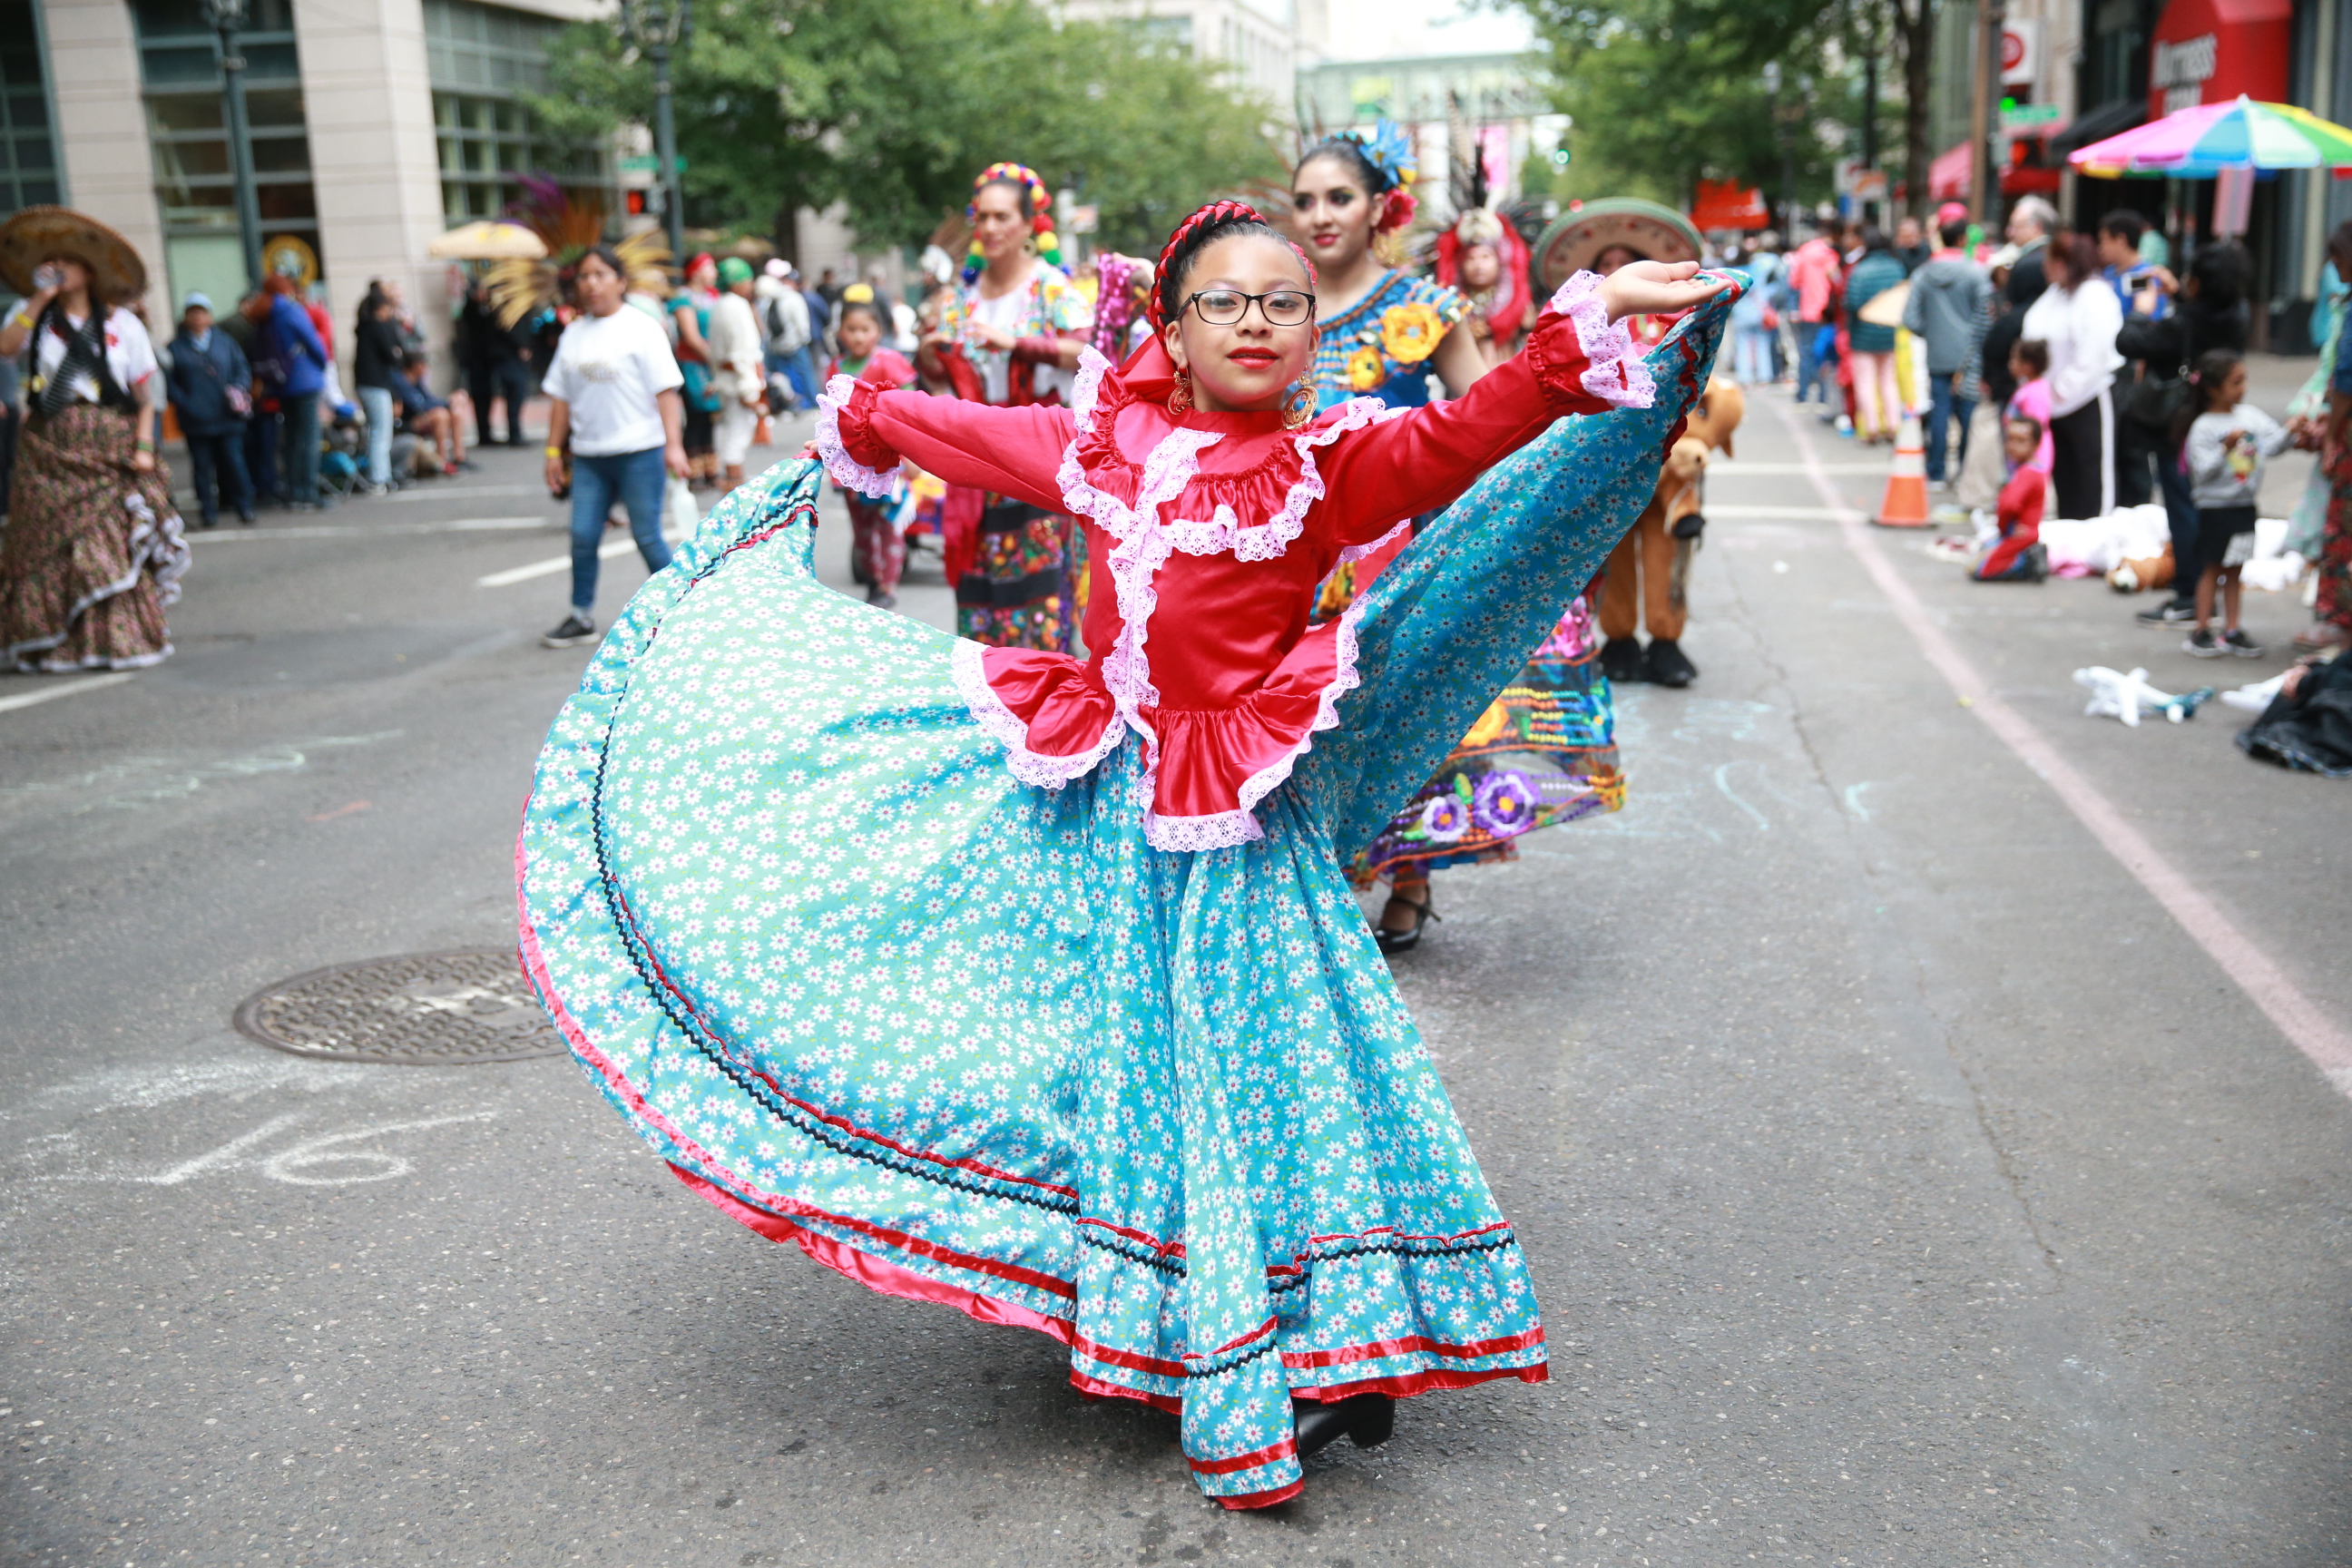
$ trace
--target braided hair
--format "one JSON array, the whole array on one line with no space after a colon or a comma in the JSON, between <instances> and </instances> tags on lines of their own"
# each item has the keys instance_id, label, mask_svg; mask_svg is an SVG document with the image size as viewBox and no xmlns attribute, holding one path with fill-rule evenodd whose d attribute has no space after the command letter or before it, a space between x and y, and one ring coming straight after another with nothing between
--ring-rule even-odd
<instances>
[{"instance_id":1,"label":"braided hair","mask_svg":"<svg viewBox=\"0 0 2352 1568\"><path fill-rule=\"evenodd\" d=\"M1312 289L1316 276L1314 267L1302 249L1274 227L1251 205L1236 200L1219 200L1201 207L1177 226L1160 253L1156 266L1149 317L1155 332L1163 331L1168 322L1177 318L1184 302L1182 286L1195 257L1212 242L1237 234L1258 233L1285 244L1298 259Z\"/></svg>"}]
</instances>

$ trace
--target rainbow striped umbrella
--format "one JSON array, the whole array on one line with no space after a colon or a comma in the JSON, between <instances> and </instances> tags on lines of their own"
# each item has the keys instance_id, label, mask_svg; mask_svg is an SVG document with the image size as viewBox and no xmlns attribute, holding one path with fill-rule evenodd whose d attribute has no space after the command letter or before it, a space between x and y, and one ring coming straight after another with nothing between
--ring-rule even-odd
<instances>
[{"instance_id":1,"label":"rainbow striped umbrella","mask_svg":"<svg viewBox=\"0 0 2352 1568\"><path fill-rule=\"evenodd\" d=\"M2110 179L2127 174L2162 174L2176 177L2210 177L2224 171L2352 167L2352 132L2293 105L2254 101L2241 95L2232 102L2196 105L2074 152L2068 161L2082 174Z\"/></svg>"}]
</instances>

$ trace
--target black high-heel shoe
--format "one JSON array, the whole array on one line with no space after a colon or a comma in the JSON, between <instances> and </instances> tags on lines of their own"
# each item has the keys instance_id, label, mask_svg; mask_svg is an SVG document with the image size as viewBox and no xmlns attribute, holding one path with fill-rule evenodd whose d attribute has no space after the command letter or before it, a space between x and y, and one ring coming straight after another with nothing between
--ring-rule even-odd
<instances>
[{"instance_id":1,"label":"black high-heel shoe","mask_svg":"<svg viewBox=\"0 0 2352 1568\"><path fill-rule=\"evenodd\" d=\"M1391 955L1408 952L1416 947L1424 926L1431 921L1442 920L1433 910L1433 900L1416 900L1391 893L1391 901L1403 906L1414 913L1414 923L1405 930L1392 930L1384 924L1375 925L1374 931L1377 944L1381 953Z\"/></svg>"},{"instance_id":2,"label":"black high-heel shoe","mask_svg":"<svg viewBox=\"0 0 2352 1568\"><path fill-rule=\"evenodd\" d=\"M1393 1435L1395 1401L1391 1395L1368 1394L1332 1403L1294 1400L1297 1452L1302 1460L1327 1447L1344 1435L1358 1447L1369 1448L1388 1441Z\"/></svg>"}]
</instances>

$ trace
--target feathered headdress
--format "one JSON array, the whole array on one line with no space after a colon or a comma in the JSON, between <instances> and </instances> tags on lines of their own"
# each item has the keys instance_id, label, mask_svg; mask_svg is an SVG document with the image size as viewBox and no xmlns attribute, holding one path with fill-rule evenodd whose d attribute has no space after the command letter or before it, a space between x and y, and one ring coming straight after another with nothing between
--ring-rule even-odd
<instances>
[{"instance_id":1,"label":"feathered headdress","mask_svg":"<svg viewBox=\"0 0 2352 1568\"><path fill-rule=\"evenodd\" d=\"M592 196L575 196L544 175L526 174L520 180L525 195L509 206L506 216L531 229L543 241L548 254L541 259L509 259L495 263L485 276L485 290L501 326L509 329L536 311L566 303L572 289L573 274L582 257L604 237L604 214L602 203ZM664 296L670 287L664 268L670 258L667 243L657 229L624 237L612 247L623 263L628 288Z\"/></svg>"},{"instance_id":2,"label":"feathered headdress","mask_svg":"<svg viewBox=\"0 0 2352 1568\"><path fill-rule=\"evenodd\" d=\"M1475 207L1465 211L1453 227L1438 237L1435 246L1435 274L1437 281L1449 287L1462 288L1460 270L1462 255L1474 246L1488 245L1496 251L1499 275L1486 312L1488 321L1502 327L1504 337L1515 332L1532 298L1528 279L1530 253L1523 238L1510 221L1487 208Z\"/></svg>"},{"instance_id":3,"label":"feathered headdress","mask_svg":"<svg viewBox=\"0 0 2352 1568\"><path fill-rule=\"evenodd\" d=\"M990 165L973 182L973 200L967 205L966 220L977 225L976 197L980 190L992 184L1007 181L1023 186L1027 193L1031 209L1032 232L1039 256L1057 268L1063 261L1050 212L1052 196L1040 176L1032 168L1015 163L1003 162ZM962 279L967 285L976 280L984 264L984 257L975 232L961 271Z\"/></svg>"}]
</instances>

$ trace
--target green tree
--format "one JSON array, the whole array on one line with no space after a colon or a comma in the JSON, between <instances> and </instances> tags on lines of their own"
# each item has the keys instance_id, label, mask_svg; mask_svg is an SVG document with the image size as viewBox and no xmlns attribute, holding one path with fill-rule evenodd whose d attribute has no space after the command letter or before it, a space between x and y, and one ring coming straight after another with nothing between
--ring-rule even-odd
<instances>
[{"instance_id":1,"label":"green tree","mask_svg":"<svg viewBox=\"0 0 2352 1568\"><path fill-rule=\"evenodd\" d=\"M1829 194L1836 153L1835 127L1852 123L1858 106L1850 80L1849 12L1841 0L1522 0L1549 56L1559 109L1575 118L1570 144L1578 163L1688 200L1699 179L1729 179L1763 188L1774 201L1783 195L1784 173L1794 173L1796 197L1810 202ZM1579 195L1633 194L1585 189Z\"/></svg>"},{"instance_id":2,"label":"green tree","mask_svg":"<svg viewBox=\"0 0 2352 1568\"><path fill-rule=\"evenodd\" d=\"M1284 171L1266 132L1268 107L1234 94L1217 75L1132 26L1055 23L1027 0L708 0L695 9L693 36L672 67L688 218L699 226L766 228L791 209L845 204L852 229L872 242L915 243L967 200L972 175L1000 159L1026 163L1056 187L1070 182L1102 213L1101 244L1154 249L1178 217L1208 196ZM551 53L551 91L533 105L560 129L585 134L652 115L651 69L604 24L573 26Z\"/></svg>"}]
</instances>

